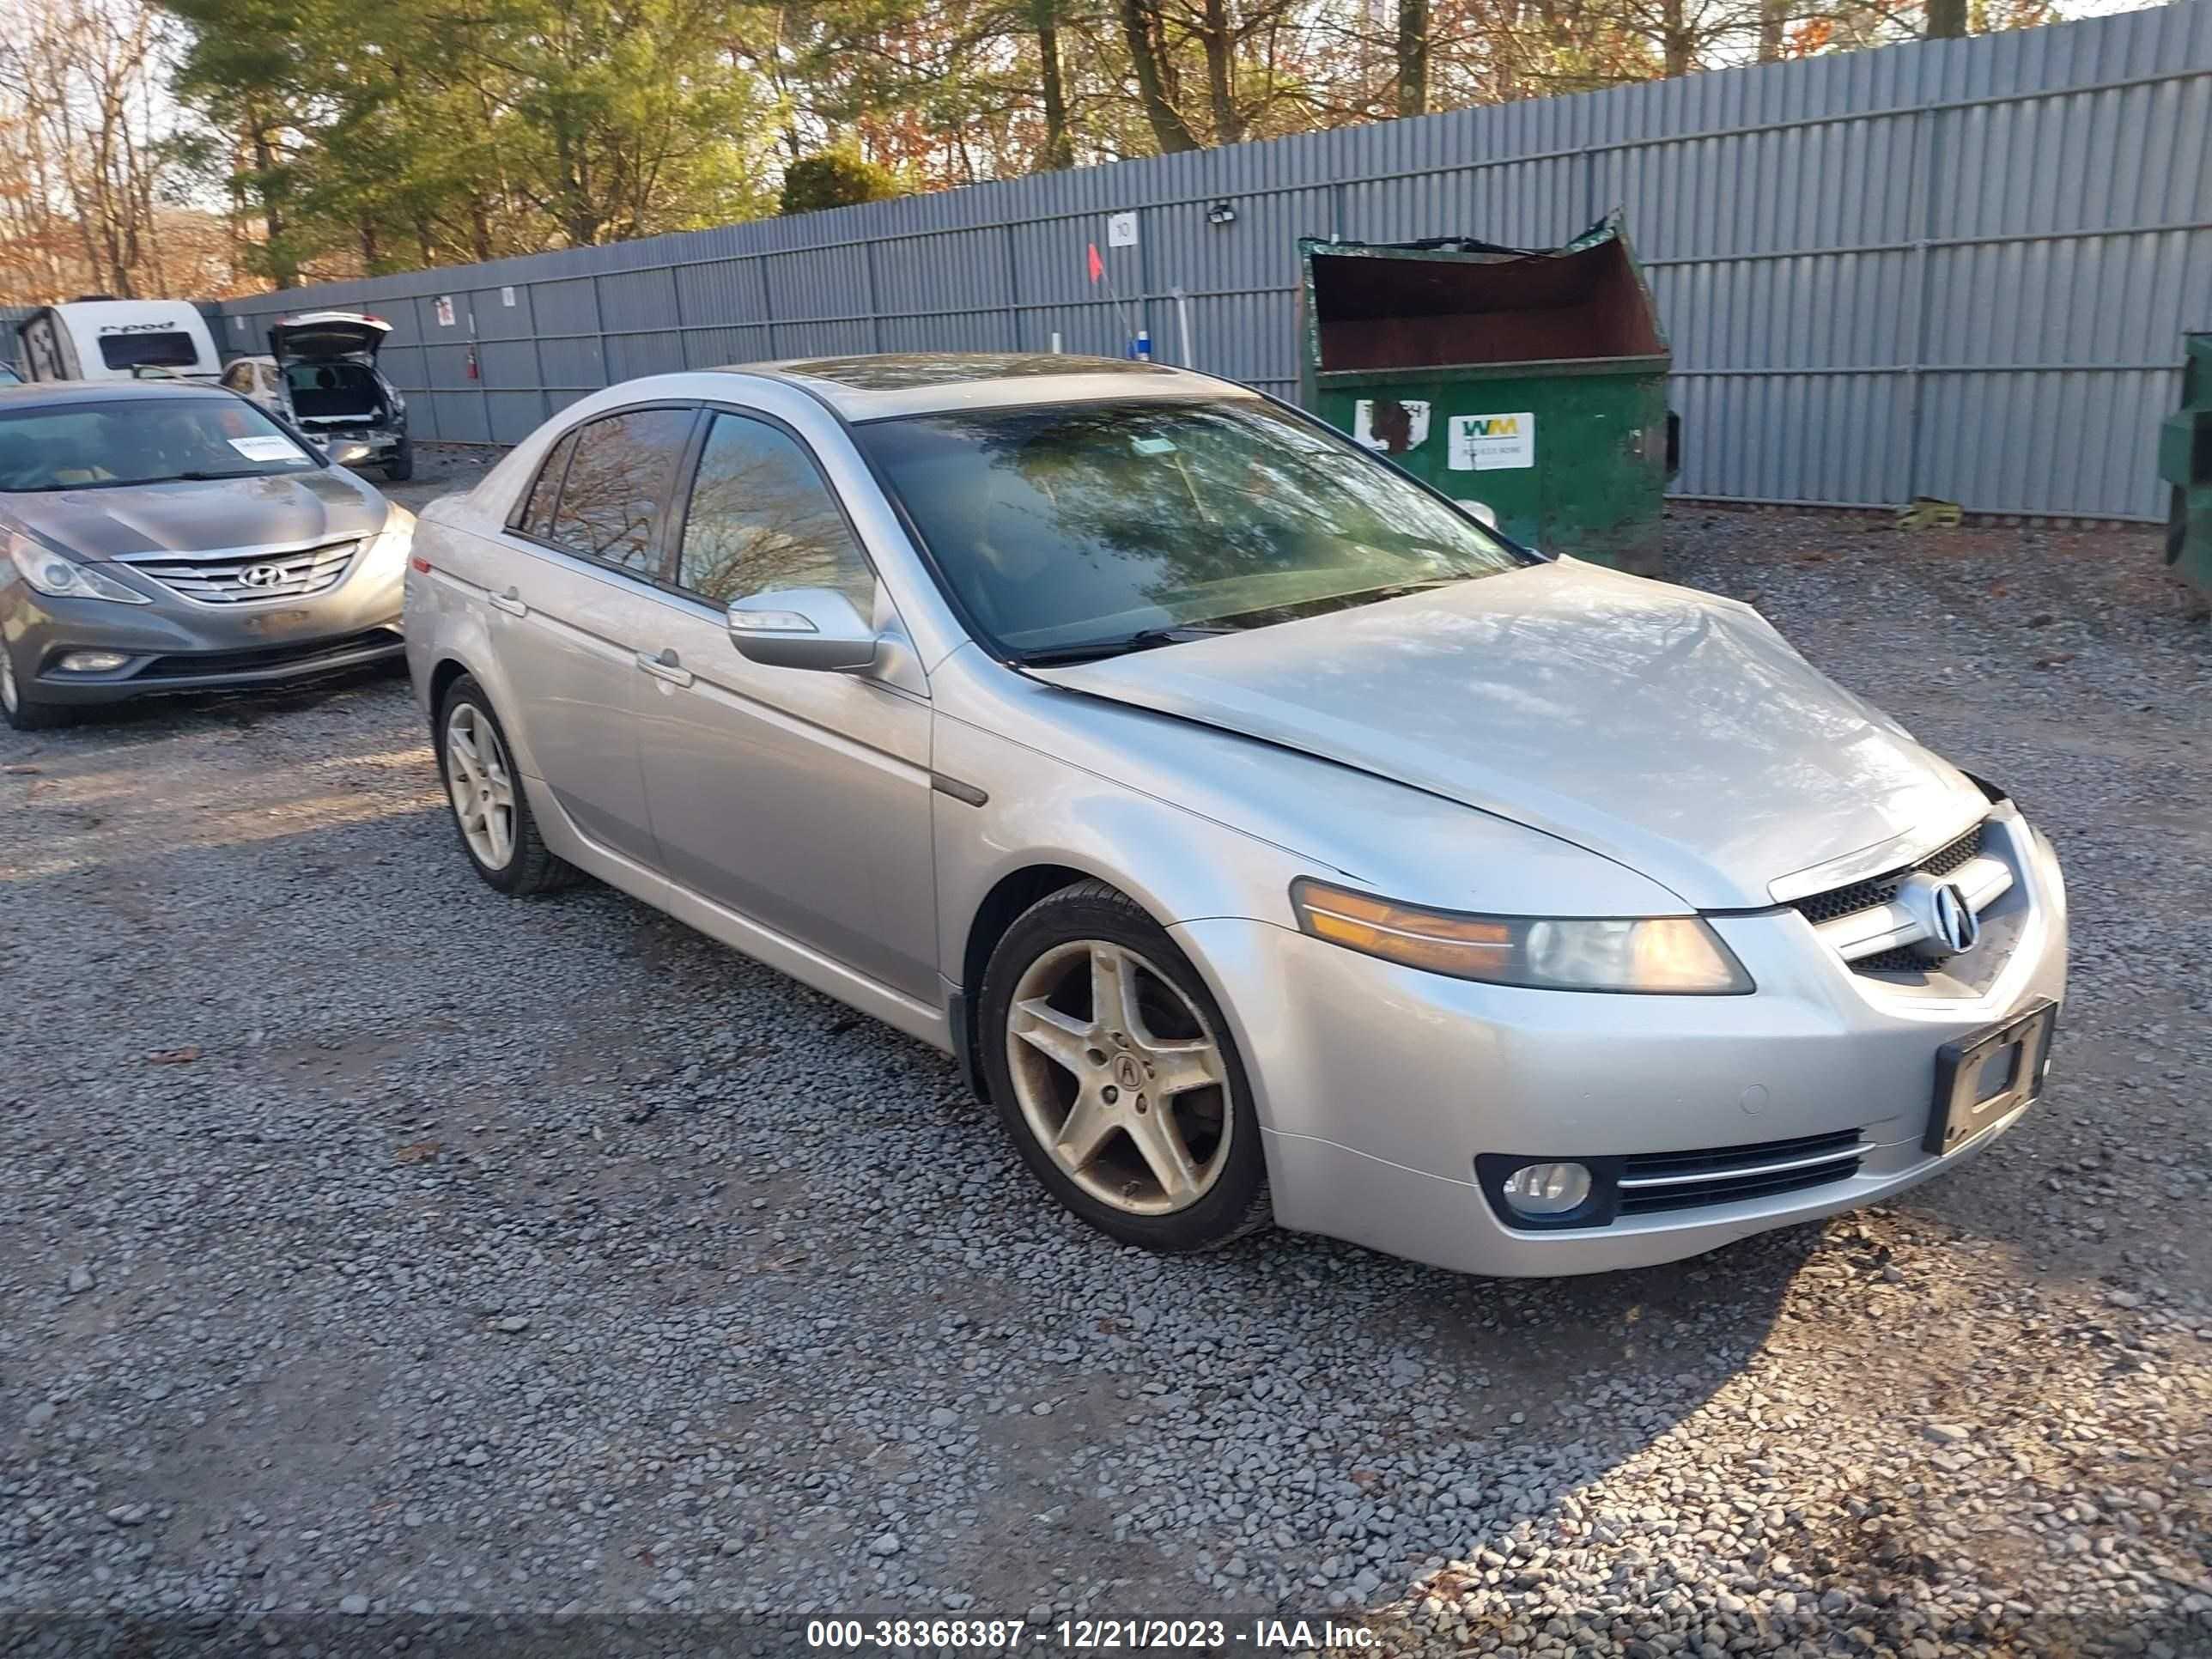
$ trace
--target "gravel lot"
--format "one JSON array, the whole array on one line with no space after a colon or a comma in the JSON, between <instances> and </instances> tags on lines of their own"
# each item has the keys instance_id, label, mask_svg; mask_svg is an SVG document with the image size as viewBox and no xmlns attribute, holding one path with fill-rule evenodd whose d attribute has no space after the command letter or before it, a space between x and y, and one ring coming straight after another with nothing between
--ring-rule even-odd
<instances>
[{"instance_id":1,"label":"gravel lot","mask_svg":"<svg viewBox=\"0 0 2212 1659\"><path fill-rule=\"evenodd\" d=\"M2143 535L1993 528L1909 536L1869 521L1679 510L1672 531L1680 579L1753 599L1813 657L1962 763L2007 782L2067 859L2075 915L2075 988L2047 1103L1992 1152L1907 1201L1666 1268L1555 1284L1476 1281L1282 1234L1193 1261L1121 1250L1049 1207L944 1060L600 887L520 904L482 888L453 844L404 683L384 678L154 710L0 744L0 1650L326 1653L567 1644L574 1651L803 1651L805 1616L1131 1616L1361 1620L1389 1653L2057 1655L2212 1652L2212 1114L2205 723L2212 629Z\"/></svg>"}]
</instances>

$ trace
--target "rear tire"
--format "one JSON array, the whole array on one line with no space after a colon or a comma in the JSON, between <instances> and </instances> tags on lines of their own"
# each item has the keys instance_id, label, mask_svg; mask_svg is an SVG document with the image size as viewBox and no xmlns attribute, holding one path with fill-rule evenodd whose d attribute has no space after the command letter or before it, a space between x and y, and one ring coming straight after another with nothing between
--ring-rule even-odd
<instances>
[{"instance_id":1,"label":"rear tire","mask_svg":"<svg viewBox=\"0 0 2212 1659\"><path fill-rule=\"evenodd\" d=\"M1018 916L994 951L982 983L978 1035L982 1067L1006 1129L1036 1178L1072 1213L1113 1237L1159 1252L1191 1252L1217 1248L1272 1222L1264 1157L1248 1078L1223 1013L1203 980L1162 927L1127 896L1103 881L1085 881L1048 896Z\"/></svg>"},{"instance_id":2,"label":"rear tire","mask_svg":"<svg viewBox=\"0 0 2212 1659\"><path fill-rule=\"evenodd\" d=\"M399 483L410 480L415 471L410 441L403 439L385 463L384 472L388 482Z\"/></svg>"},{"instance_id":3,"label":"rear tire","mask_svg":"<svg viewBox=\"0 0 2212 1659\"><path fill-rule=\"evenodd\" d=\"M482 879L495 890L511 896L526 896L557 890L574 880L574 868L547 849L537 827L513 752L487 695L472 676L463 675L450 686L440 710L435 745L439 769L462 849Z\"/></svg>"},{"instance_id":4,"label":"rear tire","mask_svg":"<svg viewBox=\"0 0 2212 1659\"><path fill-rule=\"evenodd\" d=\"M17 678L12 658L3 643L0 643L0 714L11 729L27 732L48 730L70 724L76 713L69 707L27 700Z\"/></svg>"}]
</instances>

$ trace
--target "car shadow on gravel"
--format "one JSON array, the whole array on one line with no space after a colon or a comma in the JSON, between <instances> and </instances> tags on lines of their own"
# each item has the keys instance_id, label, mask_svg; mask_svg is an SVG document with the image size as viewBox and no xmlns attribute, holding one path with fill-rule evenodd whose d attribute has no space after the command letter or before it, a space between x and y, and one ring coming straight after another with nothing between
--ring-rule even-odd
<instances>
[{"instance_id":1,"label":"car shadow on gravel","mask_svg":"<svg viewBox=\"0 0 2212 1659\"><path fill-rule=\"evenodd\" d=\"M2114 1458L2104 1430L2080 1431L2050 1397L2055 1373L2126 1378L2159 1401L2163 1354L2009 1282L2017 1265L2002 1243L1967 1238L1897 1206L1880 1206L1756 1238L1668 1267L1564 1281L1487 1281L1442 1274L1407 1282L1421 1309L1407 1335L1453 1340L1483 1364L1484 1393L1505 1395L1480 1423L1489 1449L1449 1557L1410 1560L1358 1610L1395 1655L1527 1650L1543 1636L1564 1652L1668 1652L1644 1643L1662 1634L1688 1652L1826 1650L2033 1655L2200 1652L2202 1632L2187 1607L2154 1601L2137 1616L2053 1598L2037 1589L2038 1554L2053 1541L2022 1529L2027 1516L2119 1503L2131 1451ZM2160 1530L2185 1546L2191 1521L2183 1512ZM2014 1494L2000 1509L1973 1495L1987 1489Z\"/></svg>"},{"instance_id":2,"label":"car shadow on gravel","mask_svg":"<svg viewBox=\"0 0 2212 1659\"><path fill-rule=\"evenodd\" d=\"M83 710L72 723L21 741L42 747L98 740L105 732L139 738L182 734L195 726L217 723L241 728L319 708L335 699L406 678L404 660L316 676L275 687L164 695Z\"/></svg>"},{"instance_id":3,"label":"car shadow on gravel","mask_svg":"<svg viewBox=\"0 0 2212 1659\"><path fill-rule=\"evenodd\" d=\"M1005 1413L990 1435L1009 1471L1008 1507L1050 1517L1073 1555L1124 1553L1147 1533L1143 1512L1169 1498L1091 1488L1088 1468L1175 1467L1174 1510L1242 1520L1255 1477L1251 1420L1260 1413L1283 1462L1263 1465L1285 1516L1269 1536L1275 1550L1308 1564L1302 1583L1267 1584L1228 1524L1223 1546L1188 1567L1204 1595L1256 1613L1367 1613L1407 1580L1575 1507L1574 1492L1667 1440L1754 1360L1807 1261L1840 1248L1831 1230L1815 1224L1763 1236L1701 1258L1650 1268L1563 1279L1484 1279L1413 1264L1317 1236L1270 1232L1201 1258L1159 1259L1116 1249L1052 1216L1033 1230L1066 1233L1072 1255L1096 1259L1079 1276L1118 1286L1097 1318L1074 1328L1054 1321L1051 1303L1024 1297L1025 1322L1073 1364L1042 1418ZM1006 1567L981 1556L965 1565L989 1590ZM1153 1310L1180 1304L1193 1318L1162 1318Z\"/></svg>"},{"instance_id":4,"label":"car shadow on gravel","mask_svg":"<svg viewBox=\"0 0 2212 1659\"><path fill-rule=\"evenodd\" d=\"M1644 1268L1545 1279L1485 1278L1403 1261L1314 1235L1277 1233L1250 1261L1255 1272L1273 1274L1287 1268L1303 1281L1338 1279L1356 1287L1370 1328L1379 1340L1433 1328L1437 1336L1499 1378L1516 1378L1528 1386L1502 1390L1541 1402L1528 1408L1530 1427L1556 1402L1545 1399L1562 1374L1679 1354L1684 1382L1696 1376L1716 1387L1743 1356L1756 1349L1786 1297L1792 1278L1822 1245L1827 1224L1816 1223L1764 1234L1705 1255ZM1709 1322L1724 1315L1732 1341L1714 1346Z\"/></svg>"}]
</instances>

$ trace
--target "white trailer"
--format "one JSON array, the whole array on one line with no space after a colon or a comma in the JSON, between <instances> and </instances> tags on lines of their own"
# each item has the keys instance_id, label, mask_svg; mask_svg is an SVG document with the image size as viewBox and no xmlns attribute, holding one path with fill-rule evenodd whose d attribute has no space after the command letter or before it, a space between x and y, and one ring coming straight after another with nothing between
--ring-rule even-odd
<instances>
[{"instance_id":1,"label":"white trailer","mask_svg":"<svg viewBox=\"0 0 2212 1659\"><path fill-rule=\"evenodd\" d=\"M205 321L194 305L185 301L82 300L42 307L18 325L20 368L27 379L37 381L124 380L162 377L213 380L221 371L220 357Z\"/></svg>"}]
</instances>

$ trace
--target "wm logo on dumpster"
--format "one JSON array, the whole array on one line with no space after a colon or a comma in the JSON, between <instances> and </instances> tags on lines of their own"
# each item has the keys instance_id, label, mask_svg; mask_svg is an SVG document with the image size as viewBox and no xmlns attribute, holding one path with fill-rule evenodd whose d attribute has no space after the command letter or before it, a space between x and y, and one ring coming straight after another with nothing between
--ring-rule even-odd
<instances>
[{"instance_id":1,"label":"wm logo on dumpster","mask_svg":"<svg viewBox=\"0 0 2212 1659\"><path fill-rule=\"evenodd\" d=\"M1452 416L1449 424L1448 467L1454 471L1528 469L1535 465L1535 423L1533 411L1516 411Z\"/></svg>"}]
</instances>

